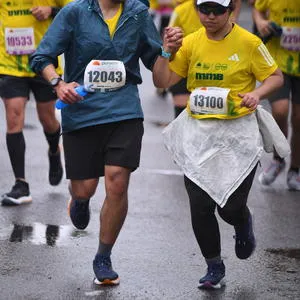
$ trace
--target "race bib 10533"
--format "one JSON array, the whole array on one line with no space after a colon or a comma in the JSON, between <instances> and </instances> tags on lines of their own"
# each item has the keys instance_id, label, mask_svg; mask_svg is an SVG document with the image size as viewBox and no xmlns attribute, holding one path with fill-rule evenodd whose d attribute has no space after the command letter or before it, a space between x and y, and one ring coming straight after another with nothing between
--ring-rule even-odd
<instances>
[{"instance_id":1,"label":"race bib 10533","mask_svg":"<svg viewBox=\"0 0 300 300\"><path fill-rule=\"evenodd\" d=\"M30 28L5 28L5 43L6 51L8 54L15 55L25 55L32 54L35 50L35 45L34 32L33 28L29 27Z\"/></svg>"}]
</instances>

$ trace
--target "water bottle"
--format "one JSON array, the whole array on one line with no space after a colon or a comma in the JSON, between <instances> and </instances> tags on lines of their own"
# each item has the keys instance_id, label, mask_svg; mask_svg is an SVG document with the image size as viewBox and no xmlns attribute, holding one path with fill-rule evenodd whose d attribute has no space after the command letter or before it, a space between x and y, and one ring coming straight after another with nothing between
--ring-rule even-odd
<instances>
[{"instance_id":1,"label":"water bottle","mask_svg":"<svg viewBox=\"0 0 300 300\"><path fill-rule=\"evenodd\" d=\"M87 95L87 91L85 90L84 86L79 86L75 88L76 93L83 97ZM56 102L55 106L57 109L61 109L69 105L69 104L66 103L59 99Z\"/></svg>"}]
</instances>

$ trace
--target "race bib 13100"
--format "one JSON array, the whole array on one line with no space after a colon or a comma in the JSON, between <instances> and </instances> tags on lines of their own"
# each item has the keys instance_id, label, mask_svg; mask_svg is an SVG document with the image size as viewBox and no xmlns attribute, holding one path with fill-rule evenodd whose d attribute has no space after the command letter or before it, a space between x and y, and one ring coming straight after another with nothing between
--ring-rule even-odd
<instances>
[{"instance_id":1,"label":"race bib 13100","mask_svg":"<svg viewBox=\"0 0 300 300\"><path fill-rule=\"evenodd\" d=\"M190 98L189 105L192 116L203 115L227 115L228 110L227 99L228 94L230 91L230 89L215 87L198 87L191 93Z\"/></svg>"}]
</instances>

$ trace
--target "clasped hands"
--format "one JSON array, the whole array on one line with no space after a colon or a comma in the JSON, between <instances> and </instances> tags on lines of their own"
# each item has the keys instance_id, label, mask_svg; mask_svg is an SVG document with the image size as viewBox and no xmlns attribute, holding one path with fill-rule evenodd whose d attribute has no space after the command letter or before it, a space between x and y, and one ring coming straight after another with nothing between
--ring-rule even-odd
<instances>
[{"instance_id":1,"label":"clasped hands","mask_svg":"<svg viewBox=\"0 0 300 300\"><path fill-rule=\"evenodd\" d=\"M166 27L164 31L163 44L164 51L174 54L178 51L182 44L183 36L183 32L181 28L179 27Z\"/></svg>"}]
</instances>

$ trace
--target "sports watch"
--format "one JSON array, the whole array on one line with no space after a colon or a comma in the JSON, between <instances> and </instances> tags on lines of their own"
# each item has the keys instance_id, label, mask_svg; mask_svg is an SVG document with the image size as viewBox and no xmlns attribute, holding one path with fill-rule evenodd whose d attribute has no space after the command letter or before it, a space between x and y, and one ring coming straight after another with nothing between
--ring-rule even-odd
<instances>
[{"instance_id":1,"label":"sports watch","mask_svg":"<svg viewBox=\"0 0 300 300\"><path fill-rule=\"evenodd\" d=\"M171 57L172 53L166 52L163 48L162 46L161 48L161 52L160 56L161 56L168 59Z\"/></svg>"},{"instance_id":2,"label":"sports watch","mask_svg":"<svg viewBox=\"0 0 300 300\"><path fill-rule=\"evenodd\" d=\"M57 78L52 78L49 82L52 87L56 87L57 86L59 82L63 80L61 77L55 77Z\"/></svg>"}]
</instances>

